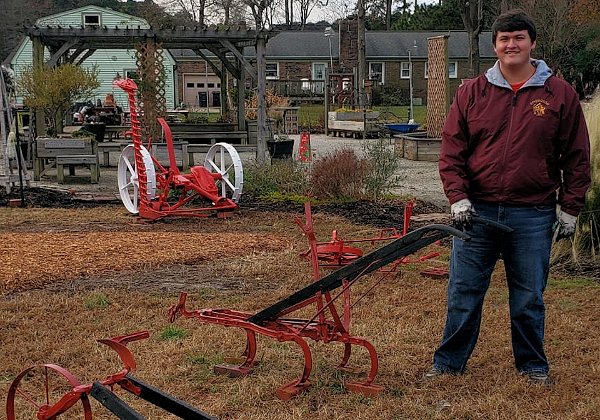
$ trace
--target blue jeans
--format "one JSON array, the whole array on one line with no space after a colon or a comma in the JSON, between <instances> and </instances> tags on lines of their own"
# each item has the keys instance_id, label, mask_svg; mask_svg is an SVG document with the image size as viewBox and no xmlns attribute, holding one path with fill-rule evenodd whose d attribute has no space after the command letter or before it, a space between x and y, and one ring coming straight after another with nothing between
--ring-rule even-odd
<instances>
[{"instance_id":1,"label":"blue jeans","mask_svg":"<svg viewBox=\"0 0 600 420\"><path fill-rule=\"evenodd\" d=\"M453 373L462 373L475 346L479 335L483 302L495 264L501 255L504 262L509 293L512 345L516 368L521 372L539 371L547 373L549 368L544 349L544 335L545 313L543 294L547 281L552 240L552 227L556 217L555 206L517 207L494 203L473 202L474 207L479 216L504 224L514 229L513 233L505 233L479 223L467 232L472 238L469 242L454 238L451 258L448 291L448 313L442 342L434 355L434 366L443 371Z\"/></svg>"}]
</instances>

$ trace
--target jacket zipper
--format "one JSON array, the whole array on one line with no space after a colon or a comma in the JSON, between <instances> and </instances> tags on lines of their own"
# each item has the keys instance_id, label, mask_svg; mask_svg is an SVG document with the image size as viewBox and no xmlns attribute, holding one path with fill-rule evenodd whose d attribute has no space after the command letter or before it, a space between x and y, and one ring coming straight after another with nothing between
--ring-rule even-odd
<instances>
[{"instance_id":1,"label":"jacket zipper","mask_svg":"<svg viewBox=\"0 0 600 420\"><path fill-rule=\"evenodd\" d=\"M502 165L503 169L501 173L500 179L500 183L502 194L502 200L505 201L506 199L506 191L504 183L504 177L507 151L508 149L508 145L510 141L512 136L512 132L514 115L514 111L516 106L517 96L518 92L514 92L511 101L511 111L510 118L508 135L505 142L504 147L502 159Z\"/></svg>"}]
</instances>

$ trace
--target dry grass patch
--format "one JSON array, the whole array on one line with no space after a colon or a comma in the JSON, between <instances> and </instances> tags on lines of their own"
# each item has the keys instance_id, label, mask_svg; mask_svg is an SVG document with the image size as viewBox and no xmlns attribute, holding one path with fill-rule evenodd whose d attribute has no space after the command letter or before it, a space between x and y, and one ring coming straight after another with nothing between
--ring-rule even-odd
<instances>
[{"instance_id":1,"label":"dry grass patch","mask_svg":"<svg viewBox=\"0 0 600 420\"><path fill-rule=\"evenodd\" d=\"M84 290L56 288L16 293L0 297L0 399L4 400L9 383L22 369L32 364L51 362L66 367L84 382L100 379L120 368L113 352L93 340L143 330L151 331L150 339L130 344L138 362L138 377L222 419L427 419L515 419L567 419L598 418L600 375L600 343L595 334L600 328L600 286L586 279L551 279L547 293L547 351L557 383L551 388L532 386L515 373L511 350L507 295L502 266L494 275L485 307L480 340L465 375L423 384L419 377L430 366L432 354L440 339L445 317L446 282L419 277L418 266L408 266L384 279L378 287L353 308L353 333L368 338L379 351L380 371L376 382L386 387L386 392L372 399L347 392L343 384L358 377L335 369L343 353L341 344L309 343L313 351L312 389L288 403L275 399L274 390L300 374L303 360L296 345L258 337L260 363L251 376L236 379L214 375L212 368L227 356L238 355L244 350L245 338L243 331L181 319L170 325L165 313L177 301L177 292L148 288L143 281L137 289L98 286ZM273 235L282 241L272 249L257 241L255 253L221 254L222 259L198 258L185 267L215 277L215 282L192 291L187 305L191 309L222 307L255 312L301 288L310 281L310 266L297 255L308 246L289 217L249 215L223 225L216 222L157 224L142 227L133 237L159 241L161 234L170 248L177 246L174 238L201 239L202 228L229 240L224 246L235 247L256 235ZM332 227L348 238L366 228L343 224L341 219L315 215L319 239L329 237ZM191 276L181 269L179 249L168 249L176 258L163 260L164 268L139 266L140 279L167 276L170 269L180 276ZM171 418L121 392L121 396L149 419ZM362 378L368 367L368 358L363 350L355 351L349 363L362 369ZM377 275L362 279L352 288L356 298L369 290ZM84 239L86 235L67 229L61 243ZM236 276L242 280L228 288L218 288L217 281ZM95 402L91 402L96 419L113 418ZM32 225L22 236L26 237L36 230L35 219L29 220ZM96 235L100 243L100 234L93 227L88 235ZM97 272L90 278L97 281L103 273ZM158 252L155 246L139 250ZM178 232L165 231L166 227L176 227ZM103 224L101 216L94 223Z\"/></svg>"}]
</instances>

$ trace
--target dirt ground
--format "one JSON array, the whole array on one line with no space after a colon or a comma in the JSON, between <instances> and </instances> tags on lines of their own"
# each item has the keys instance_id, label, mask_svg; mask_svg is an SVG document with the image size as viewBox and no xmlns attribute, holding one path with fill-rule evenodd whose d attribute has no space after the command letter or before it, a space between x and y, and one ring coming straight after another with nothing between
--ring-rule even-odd
<instances>
[{"instance_id":1,"label":"dirt ground","mask_svg":"<svg viewBox=\"0 0 600 420\"><path fill-rule=\"evenodd\" d=\"M138 363L136 376L221 419L255 419L352 418L365 419L486 418L569 419L598 418L600 375L600 344L591 332L599 329L600 283L586 277L553 275L547 292L548 350L557 384L549 388L533 387L514 373L510 348L506 287L501 266L494 276L485 307L481 338L466 375L423 384L419 376L427 369L444 324L446 281L423 278L419 273L425 267L447 267L449 247L443 243L421 252L437 251L441 255L424 263L403 264L401 272L369 276L352 288L355 298L365 295L353 308L352 333L368 338L378 348L380 371L375 382L385 387L383 394L370 398L349 392L344 383L365 377L369 358L360 349L352 357L352 363L361 367L358 376L333 369L342 354L339 344L309 343L314 357L311 389L288 403L274 397L275 390L302 371L302 358L296 346L259 337L259 364L251 376L230 379L213 373L213 366L244 349L244 336L235 329L181 319L170 325L165 314L182 290L190 293L189 309L224 307L255 313L311 282L310 264L299 256L309 246L293 219L303 219L301 205L264 203L248 198L239 212L229 219L169 219L154 223L141 223L114 201L98 203L67 191L29 190L26 198L29 208L0 208L0 251L3 257L0 273L0 361L0 399L5 400L8 387L17 374L28 365L52 362L69 369L85 384L119 370L113 354L94 340L146 329L152 334L148 340L130 345ZM402 226L404 202L386 203L363 202L334 206L318 206L313 209L317 239L328 241L334 228L342 239L373 237L379 227ZM432 204L416 202L412 226L445 220L445 212ZM169 416L120 392L120 396L148 418L166 420ZM94 418L115 418L92 400Z\"/></svg>"}]
</instances>

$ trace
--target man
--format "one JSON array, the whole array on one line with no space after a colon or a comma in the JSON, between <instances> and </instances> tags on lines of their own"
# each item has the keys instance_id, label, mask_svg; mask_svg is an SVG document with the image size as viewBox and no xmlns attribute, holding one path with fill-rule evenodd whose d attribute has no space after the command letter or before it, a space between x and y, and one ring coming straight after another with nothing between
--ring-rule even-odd
<instances>
[{"instance_id":1,"label":"man","mask_svg":"<svg viewBox=\"0 0 600 420\"><path fill-rule=\"evenodd\" d=\"M498 17L492 26L494 48L498 62L483 75L464 83L458 90L443 131L439 170L455 224L466 231L473 238L469 241L454 240L451 258L448 292L448 313L442 342L434 354L433 367L424 377L429 379L442 374L462 374L478 339L483 302L495 264L501 255L504 262L509 292L512 344L516 369L535 383L550 384L549 366L544 350L544 310L543 294L548 276L550 251L553 239L572 235L590 183L589 143L587 129L577 95L569 84L554 76L544 61L532 59L530 55L536 44L536 30L533 22L523 11L513 10ZM502 223L515 230L511 233L504 233L481 223L471 223L474 214Z\"/></svg>"}]
</instances>

